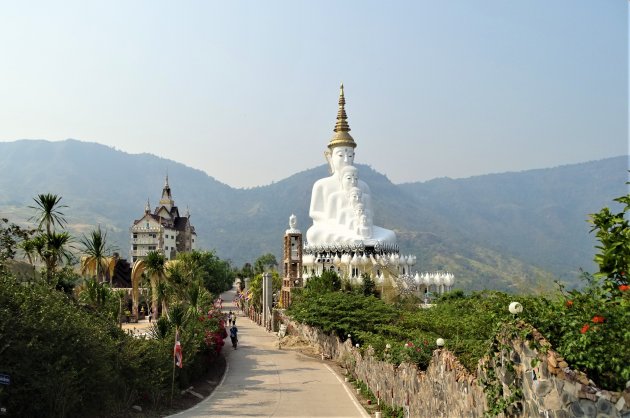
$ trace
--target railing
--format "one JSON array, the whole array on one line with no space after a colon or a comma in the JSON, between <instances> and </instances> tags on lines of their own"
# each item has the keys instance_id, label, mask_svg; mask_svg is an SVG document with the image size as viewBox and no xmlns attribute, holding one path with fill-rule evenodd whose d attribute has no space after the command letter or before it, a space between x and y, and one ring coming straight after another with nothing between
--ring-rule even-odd
<instances>
[{"instance_id":1,"label":"railing","mask_svg":"<svg viewBox=\"0 0 630 418\"><path fill-rule=\"evenodd\" d=\"M145 228L147 227L142 227L134 226L136 227L131 227L130 230L132 233L135 232L161 232L163 228L161 227L153 227Z\"/></svg>"},{"instance_id":2,"label":"railing","mask_svg":"<svg viewBox=\"0 0 630 418\"><path fill-rule=\"evenodd\" d=\"M147 238L143 239L139 238L133 238L132 241L133 244L155 244L159 243L160 239L156 237L157 238Z\"/></svg>"}]
</instances>

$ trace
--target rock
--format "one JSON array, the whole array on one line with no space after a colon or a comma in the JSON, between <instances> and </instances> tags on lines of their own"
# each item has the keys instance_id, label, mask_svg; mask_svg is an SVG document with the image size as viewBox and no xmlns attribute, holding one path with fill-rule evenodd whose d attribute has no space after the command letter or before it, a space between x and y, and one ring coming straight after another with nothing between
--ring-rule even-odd
<instances>
[{"instance_id":1,"label":"rock","mask_svg":"<svg viewBox=\"0 0 630 418\"><path fill-rule=\"evenodd\" d=\"M583 385L588 386L589 384L589 379L583 373L579 373L576 377L576 380L582 384Z\"/></svg>"},{"instance_id":2,"label":"rock","mask_svg":"<svg viewBox=\"0 0 630 418\"><path fill-rule=\"evenodd\" d=\"M510 355L510 360L515 364L520 364L521 362L521 357L516 351L512 351Z\"/></svg>"},{"instance_id":3,"label":"rock","mask_svg":"<svg viewBox=\"0 0 630 418\"><path fill-rule=\"evenodd\" d=\"M134 405L133 404L132 409L138 412L142 412L142 407L138 405Z\"/></svg>"},{"instance_id":4,"label":"rock","mask_svg":"<svg viewBox=\"0 0 630 418\"><path fill-rule=\"evenodd\" d=\"M550 392L552 388L552 384L547 380L537 380L538 384L534 384L535 390L535 394L540 397L544 397L545 396Z\"/></svg>"},{"instance_id":5,"label":"rock","mask_svg":"<svg viewBox=\"0 0 630 418\"><path fill-rule=\"evenodd\" d=\"M556 392L551 392L545 397L543 401L543 405L546 410L558 410L562 408L562 402L560 398Z\"/></svg>"},{"instance_id":6,"label":"rock","mask_svg":"<svg viewBox=\"0 0 630 418\"><path fill-rule=\"evenodd\" d=\"M526 357L537 357L537 352L533 350L529 347L529 342L525 341L522 345L522 350Z\"/></svg>"},{"instance_id":7,"label":"rock","mask_svg":"<svg viewBox=\"0 0 630 418\"><path fill-rule=\"evenodd\" d=\"M577 393L579 389L578 385L579 386L581 387L581 385L570 382L565 381L563 387L563 391L566 392L575 397L577 397Z\"/></svg>"},{"instance_id":8,"label":"rock","mask_svg":"<svg viewBox=\"0 0 630 418\"><path fill-rule=\"evenodd\" d=\"M558 365L557 361L554 355L550 352L547 356L547 361L549 365L550 366L557 369Z\"/></svg>"},{"instance_id":9,"label":"rock","mask_svg":"<svg viewBox=\"0 0 630 418\"><path fill-rule=\"evenodd\" d=\"M624 397L620 397L616 403L615 406L618 411L621 411L625 405L626 404L625 401Z\"/></svg>"},{"instance_id":10,"label":"rock","mask_svg":"<svg viewBox=\"0 0 630 418\"><path fill-rule=\"evenodd\" d=\"M596 408L597 406L598 413L609 414L609 415L613 413L613 406L611 402L602 397L601 397L597 400L596 404Z\"/></svg>"},{"instance_id":11,"label":"rock","mask_svg":"<svg viewBox=\"0 0 630 418\"><path fill-rule=\"evenodd\" d=\"M589 417L591 417L595 418L597 415L597 409L594 402L590 400L586 399L580 399L579 403L581 408L584 412L584 416Z\"/></svg>"},{"instance_id":12,"label":"rock","mask_svg":"<svg viewBox=\"0 0 630 418\"><path fill-rule=\"evenodd\" d=\"M584 412L580 405L580 403L576 401L571 404L569 410L573 417L582 417L584 416Z\"/></svg>"},{"instance_id":13,"label":"rock","mask_svg":"<svg viewBox=\"0 0 630 418\"><path fill-rule=\"evenodd\" d=\"M562 394L563 389L564 385L564 381L563 381L559 379L554 379L555 384L558 394Z\"/></svg>"},{"instance_id":14,"label":"rock","mask_svg":"<svg viewBox=\"0 0 630 418\"><path fill-rule=\"evenodd\" d=\"M565 361L560 361L559 360L558 365L560 368L564 368L568 367L568 363Z\"/></svg>"},{"instance_id":15,"label":"rock","mask_svg":"<svg viewBox=\"0 0 630 418\"><path fill-rule=\"evenodd\" d=\"M565 392L562 393L561 398L562 401L565 406L569 404L576 403L577 399L577 397L571 393L565 391Z\"/></svg>"},{"instance_id":16,"label":"rock","mask_svg":"<svg viewBox=\"0 0 630 418\"><path fill-rule=\"evenodd\" d=\"M557 374L561 373L561 369L557 367L549 366L548 365L548 369L550 373L554 375L559 375Z\"/></svg>"},{"instance_id":17,"label":"rock","mask_svg":"<svg viewBox=\"0 0 630 418\"><path fill-rule=\"evenodd\" d=\"M556 418L570 418L569 414L567 411L563 410L557 410L553 412L553 416Z\"/></svg>"}]
</instances>

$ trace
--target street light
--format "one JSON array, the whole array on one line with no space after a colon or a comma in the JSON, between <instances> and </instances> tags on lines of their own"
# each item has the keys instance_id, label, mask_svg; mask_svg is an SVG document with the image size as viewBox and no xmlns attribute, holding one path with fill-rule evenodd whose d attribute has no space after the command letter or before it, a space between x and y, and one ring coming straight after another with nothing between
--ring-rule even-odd
<instances>
[{"instance_id":1,"label":"street light","mask_svg":"<svg viewBox=\"0 0 630 418\"><path fill-rule=\"evenodd\" d=\"M523 305L518 302L511 302L509 306L509 311L514 315L516 315L522 312L523 310Z\"/></svg>"},{"instance_id":2,"label":"street light","mask_svg":"<svg viewBox=\"0 0 630 418\"><path fill-rule=\"evenodd\" d=\"M440 349L444 347L445 343L444 339L443 338L439 338L436 340L436 344Z\"/></svg>"}]
</instances>

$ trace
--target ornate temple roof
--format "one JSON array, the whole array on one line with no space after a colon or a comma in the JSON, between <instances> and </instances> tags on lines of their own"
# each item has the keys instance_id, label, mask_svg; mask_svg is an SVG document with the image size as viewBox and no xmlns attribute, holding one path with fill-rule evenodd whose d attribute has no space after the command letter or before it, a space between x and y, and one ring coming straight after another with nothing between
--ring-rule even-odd
<instances>
[{"instance_id":1,"label":"ornate temple roof","mask_svg":"<svg viewBox=\"0 0 630 418\"><path fill-rule=\"evenodd\" d=\"M335 132L328 145L329 150L330 149L341 146L351 147L355 148L357 144L349 133L350 129L347 119L347 115L345 109L345 100L343 83L340 87L340 93L338 105L339 105L336 124L333 131Z\"/></svg>"}]
</instances>

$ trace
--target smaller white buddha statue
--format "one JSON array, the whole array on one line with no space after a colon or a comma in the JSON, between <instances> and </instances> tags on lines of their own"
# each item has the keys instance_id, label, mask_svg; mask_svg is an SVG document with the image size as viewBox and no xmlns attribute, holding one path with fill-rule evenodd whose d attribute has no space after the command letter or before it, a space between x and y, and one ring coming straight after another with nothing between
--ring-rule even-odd
<instances>
[{"instance_id":1,"label":"smaller white buddha statue","mask_svg":"<svg viewBox=\"0 0 630 418\"><path fill-rule=\"evenodd\" d=\"M368 221L367 215L363 214L359 216L359 219L357 229L357 235L358 235L362 238L366 239L371 237L372 235L372 231L370 225Z\"/></svg>"},{"instance_id":2,"label":"smaller white buddha statue","mask_svg":"<svg viewBox=\"0 0 630 418\"><path fill-rule=\"evenodd\" d=\"M296 215L292 214L291 214L289 218L289 229L286 230L285 233L300 233L300 232L297 228L297 219Z\"/></svg>"}]
</instances>

